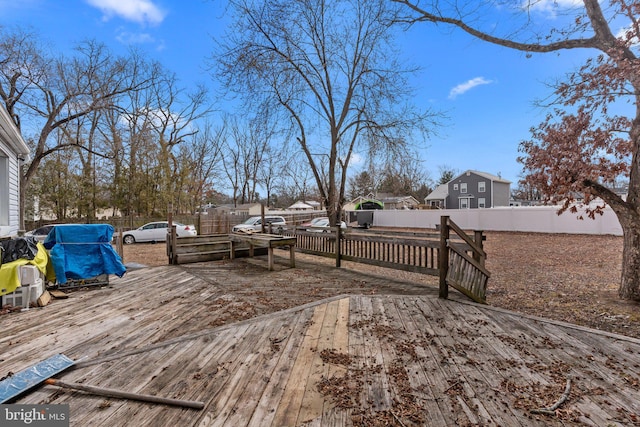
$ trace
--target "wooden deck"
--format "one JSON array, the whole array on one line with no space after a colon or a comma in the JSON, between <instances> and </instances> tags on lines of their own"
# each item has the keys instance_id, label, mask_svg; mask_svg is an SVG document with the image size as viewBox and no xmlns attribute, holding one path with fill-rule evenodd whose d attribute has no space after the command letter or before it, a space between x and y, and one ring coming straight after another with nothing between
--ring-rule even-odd
<instances>
[{"instance_id":1,"label":"wooden deck","mask_svg":"<svg viewBox=\"0 0 640 427\"><path fill-rule=\"evenodd\" d=\"M200 265L206 276L178 265L131 271L121 279L112 279L109 288L75 292L66 300L58 300L45 308L0 317L1 376L24 369L58 352L77 360L77 367L58 376L65 381L206 403L204 411L92 396L46 385L21 397L16 403L69 403L72 426L113 426L136 425L163 426L326 426L421 425L436 426L471 425L538 426L571 425L618 426L640 425L640 341L565 324L526 317L487 306L437 298L437 288L425 289L422 295L368 295L370 289L363 288L359 294L334 296L304 305L220 326L229 303L237 310L249 310L248 303L224 285L231 282L263 289L277 287L280 281L300 280L300 286L322 286L322 276L350 283L355 279L348 270L308 270L300 261L297 268L271 272L252 268L252 260L241 259ZM568 378L571 382L569 398L553 415L532 414L530 410L550 406L563 395ZM261 290L254 297L265 297Z\"/></svg>"}]
</instances>

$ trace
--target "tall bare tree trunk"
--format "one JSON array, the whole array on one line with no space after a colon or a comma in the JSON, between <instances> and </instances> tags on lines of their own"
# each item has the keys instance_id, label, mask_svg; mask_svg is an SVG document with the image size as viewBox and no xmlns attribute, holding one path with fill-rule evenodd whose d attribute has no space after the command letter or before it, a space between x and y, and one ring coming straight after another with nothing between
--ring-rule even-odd
<instances>
[{"instance_id":1,"label":"tall bare tree trunk","mask_svg":"<svg viewBox=\"0 0 640 427\"><path fill-rule=\"evenodd\" d=\"M619 215L620 221L623 231L624 240L621 279L620 286L618 292L620 298L630 300L640 301L640 215L635 213L624 217Z\"/></svg>"}]
</instances>

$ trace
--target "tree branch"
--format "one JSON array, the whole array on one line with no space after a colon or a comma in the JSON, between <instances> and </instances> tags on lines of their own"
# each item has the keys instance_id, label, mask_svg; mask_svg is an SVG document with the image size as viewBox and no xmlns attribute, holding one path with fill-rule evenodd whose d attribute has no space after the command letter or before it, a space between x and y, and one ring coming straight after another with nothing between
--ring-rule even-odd
<instances>
[{"instance_id":1,"label":"tree branch","mask_svg":"<svg viewBox=\"0 0 640 427\"><path fill-rule=\"evenodd\" d=\"M469 34L482 40L498 45L526 52L539 53L544 53L567 49L584 48L600 48L600 41L597 35L589 38L584 38L568 39L547 44L517 42L513 40L493 36L469 25L460 19L438 15L431 13L408 0L391 0L397 3L403 4L418 14L419 16L409 22L411 24L417 22L424 22L443 23L455 26Z\"/></svg>"}]
</instances>

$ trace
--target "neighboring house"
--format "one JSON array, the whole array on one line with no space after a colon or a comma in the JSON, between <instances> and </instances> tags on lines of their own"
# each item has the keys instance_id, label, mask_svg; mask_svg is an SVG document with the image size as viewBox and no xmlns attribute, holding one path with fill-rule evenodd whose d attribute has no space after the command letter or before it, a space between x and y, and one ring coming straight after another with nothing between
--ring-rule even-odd
<instances>
[{"instance_id":1,"label":"neighboring house","mask_svg":"<svg viewBox=\"0 0 640 427\"><path fill-rule=\"evenodd\" d=\"M501 177L482 172L469 170L445 184L441 185L425 198L425 203L430 206L446 209L467 209L486 208L502 206L509 206L510 202L510 181L502 179Z\"/></svg>"},{"instance_id":2,"label":"neighboring house","mask_svg":"<svg viewBox=\"0 0 640 427\"><path fill-rule=\"evenodd\" d=\"M309 204L305 202L299 201L297 201L297 202L287 208L288 210L303 211L310 211L314 210L314 207Z\"/></svg>"},{"instance_id":3,"label":"neighboring house","mask_svg":"<svg viewBox=\"0 0 640 427\"><path fill-rule=\"evenodd\" d=\"M426 205L432 208L446 209L447 207L446 203L448 194L448 184L445 183L440 185L432 192L425 198L425 205Z\"/></svg>"},{"instance_id":4,"label":"neighboring house","mask_svg":"<svg viewBox=\"0 0 640 427\"><path fill-rule=\"evenodd\" d=\"M251 203L249 204L243 204L235 206L231 204L218 206L213 210L216 212L220 212L225 213L231 215L252 216L256 216L261 215L262 208L260 203Z\"/></svg>"},{"instance_id":5,"label":"neighboring house","mask_svg":"<svg viewBox=\"0 0 640 427\"><path fill-rule=\"evenodd\" d=\"M378 195L381 196L378 200L384 204L384 209L388 210L401 209L416 209L420 203L419 201L412 196L386 196Z\"/></svg>"},{"instance_id":6,"label":"neighboring house","mask_svg":"<svg viewBox=\"0 0 640 427\"><path fill-rule=\"evenodd\" d=\"M373 199L373 197L370 193L366 196L359 196L349 202L344 204L344 205L341 210L348 211L355 211L362 203L367 201L368 200Z\"/></svg>"},{"instance_id":7,"label":"neighboring house","mask_svg":"<svg viewBox=\"0 0 640 427\"><path fill-rule=\"evenodd\" d=\"M19 232L21 221L21 216L19 200L20 196L20 168L21 164L28 156L30 151L10 117L4 106L0 106L0 237L9 237L14 236Z\"/></svg>"},{"instance_id":8,"label":"neighboring house","mask_svg":"<svg viewBox=\"0 0 640 427\"><path fill-rule=\"evenodd\" d=\"M367 198L362 196L359 196L349 202L344 204L343 209L345 211L352 211L356 210L356 206L360 205L363 201L367 200Z\"/></svg>"},{"instance_id":9,"label":"neighboring house","mask_svg":"<svg viewBox=\"0 0 640 427\"><path fill-rule=\"evenodd\" d=\"M315 210L322 210L322 205L320 202L311 200L306 200L302 203L304 203L312 207L314 211Z\"/></svg>"}]
</instances>

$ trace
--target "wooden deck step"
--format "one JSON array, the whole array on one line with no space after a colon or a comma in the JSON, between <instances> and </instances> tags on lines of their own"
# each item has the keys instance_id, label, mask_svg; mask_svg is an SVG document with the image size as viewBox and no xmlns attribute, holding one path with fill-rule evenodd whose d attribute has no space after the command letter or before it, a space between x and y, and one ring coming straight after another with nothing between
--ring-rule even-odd
<instances>
[{"instance_id":1,"label":"wooden deck step","mask_svg":"<svg viewBox=\"0 0 640 427\"><path fill-rule=\"evenodd\" d=\"M231 248L227 249L199 252L183 253L179 253L175 255L176 261L178 264L182 261L197 262L209 261L218 260L226 258L231 258Z\"/></svg>"},{"instance_id":2,"label":"wooden deck step","mask_svg":"<svg viewBox=\"0 0 640 427\"><path fill-rule=\"evenodd\" d=\"M230 245L232 241L228 240L224 240L220 241L202 242L186 243L182 243L178 242L175 247L179 248L184 247L184 248L201 246L204 245L208 245L225 244Z\"/></svg>"}]
</instances>

